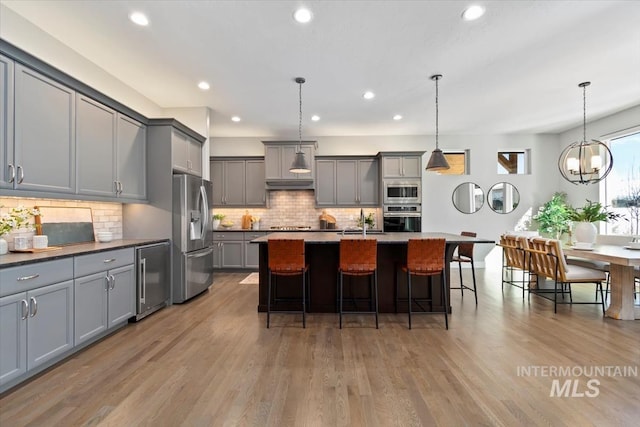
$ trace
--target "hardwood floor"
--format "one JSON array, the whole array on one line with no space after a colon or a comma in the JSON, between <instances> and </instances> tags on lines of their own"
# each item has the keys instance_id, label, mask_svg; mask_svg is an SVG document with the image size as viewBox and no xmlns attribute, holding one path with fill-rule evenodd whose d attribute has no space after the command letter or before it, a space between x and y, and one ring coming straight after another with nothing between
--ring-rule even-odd
<instances>
[{"instance_id":1,"label":"hardwood floor","mask_svg":"<svg viewBox=\"0 0 640 427\"><path fill-rule=\"evenodd\" d=\"M256 313L258 285L238 285L247 273L218 274L210 291L185 305L171 306L103 340L0 398L0 423L1 427L30 425L99 426L245 426L390 426L529 425L580 426L637 425L640 413L640 322L604 319L598 306L560 306L555 316L552 303L535 296L522 300L520 289L507 286L502 294L499 269L478 270L479 305L475 306L472 293L453 292L450 328L447 332L441 315L414 316L413 330L408 330L406 315L381 314L379 331L375 329L373 316L347 316L344 330L339 330L337 314L309 314L305 330L298 315L273 315L271 329L265 329L265 314ZM520 376L517 371L530 366L584 368L607 366L636 367L636 376L580 376L576 393L594 391L586 386L589 379L599 380L596 397L550 397L554 378L561 384L574 377ZM575 297L593 298L593 286L580 293L575 286Z\"/></svg>"}]
</instances>

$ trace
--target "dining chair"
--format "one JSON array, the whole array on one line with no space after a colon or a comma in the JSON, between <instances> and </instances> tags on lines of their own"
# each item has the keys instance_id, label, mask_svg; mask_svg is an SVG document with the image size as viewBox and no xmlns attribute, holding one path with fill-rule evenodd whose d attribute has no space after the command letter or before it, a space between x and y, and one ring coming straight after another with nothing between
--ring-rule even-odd
<instances>
[{"instance_id":1,"label":"dining chair","mask_svg":"<svg viewBox=\"0 0 640 427\"><path fill-rule=\"evenodd\" d=\"M418 313L433 313L433 311L426 311L421 302L428 302L433 309L433 287L432 276L439 276L441 284L441 294L446 328L448 331L448 307L446 281L445 256L446 239L437 238L425 239L409 239L407 245L407 256L406 263L400 267L407 274L407 293L408 323L409 329L412 329L412 316L414 303L424 311ZM430 298L416 298L412 296L412 276L425 276L429 278L429 283L431 287ZM396 301L398 301L398 292L396 287Z\"/></svg>"},{"instance_id":2,"label":"dining chair","mask_svg":"<svg viewBox=\"0 0 640 427\"><path fill-rule=\"evenodd\" d=\"M375 314L376 330L379 326L378 319L378 294L377 271L377 239L341 239L339 248L338 289L339 328L342 329L342 320L343 314ZM354 283L357 277L362 277L367 276L369 280L369 298L356 298L354 295ZM344 300L344 276L349 276L350 299L355 309L345 312L343 308ZM369 305L369 311L358 311L358 302L363 299L368 301Z\"/></svg>"},{"instance_id":3,"label":"dining chair","mask_svg":"<svg viewBox=\"0 0 640 427\"><path fill-rule=\"evenodd\" d=\"M458 245L457 252L452 258L452 262L458 262L460 283L460 287L450 287L450 289L460 289L462 297L464 297L464 290L466 289L474 292L475 302L476 306L478 304L476 288L476 283L475 268L473 255L474 243L463 243ZM466 286L463 282L462 267L462 263L469 263L471 267L473 282L473 288ZM468 237L476 237L477 233L473 232L463 231L460 235Z\"/></svg>"},{"instance_id":4,"label":"dining chair","mask_svg":"<svg viewBox=\"0 0 640 427\"><path fill-rule=\"evenodd\" d=\"M538 289L530 292L548 299L552 299L544 295L553 293L554 313L557 313L557 304L600 304L604 315L605 310L605 306L602 283L606 280L605 272L595 269L567 264L560 241L555 239L533 238L530 241L530 247L528 251L531 255L532 266L538 277L544 277L554 281L554 286L553 291ZM601 301L587 302L574 302L571 290L571 284L583 284L586 283L592 283L596 284L596 290L600 292ZM568 302L564 300L565 286L568 290L569 300ZM559 285L562 301L558 301L558 293Z\"/></svg>"},{"instance_id":5,"label":"dining chair","mask_svg":"<svg viewBox=\"0 0 640 427\"><path fill-rule=\"evenodd\" d=\"M530 289L530 284L534 279L535 275L531 270L530 255L527 251L529 245L527 237L511 234L504 234L500 236L500 243L497 245L503 248L502 286L503 290L505 283L522 289L522 296L524 300L526 291Z\"/></svg>"},{"instance_id":6,"label":"dining chair","mask_svg":"<svg viewBox=\"0 0 640 427\"><path fill-rule=\"evenodd\" d=\"M275 313L302 314L302 318L303 328L306 328L306 320L305 316L306 310L308 280L308 266L305 261L305 248L303 239L268 239L268 280L267 303L267 328L270 328L270 319L271 313ZM277 295L277 283L278 277L295 276L301 275L301 298L279 298ZM273 302L301 303L301 310L271 310L273 292Z\"/></svg>"}]
</instances>

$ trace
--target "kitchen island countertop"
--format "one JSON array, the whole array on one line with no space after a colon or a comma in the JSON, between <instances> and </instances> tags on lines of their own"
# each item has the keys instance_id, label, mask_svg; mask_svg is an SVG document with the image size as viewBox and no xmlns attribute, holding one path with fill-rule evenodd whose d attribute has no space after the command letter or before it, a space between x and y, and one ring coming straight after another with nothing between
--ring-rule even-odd
<instances>
[{"instance_id":1,"label":"kitchen island countertop","mask_svg":"<svg viewBox=\"0 0 640 427\"><path fill-rule=\"evenodd\" d=\"M366 239L376 239L380 243L406 243L409 239L432 238L445 238L448 243L495 243L494 240L475 237L468 237L450 233L434 232L386 232L382 233L378 232L373 232L366 235ZM335 231L331 233L325 231L319 232L274 232L265 236L259 237L251 241L253 243L266 243L270 239L302 239L307 243L337 243L344 238L362 238L362 233L352 234L351 231L343 235L341 231Z\"/></svg>"},{"instance_id":2,"label":"kitchen island countertop","mask_svg":"<svg viewBox=\"0 0 640 427\"><path fill-rule=\"evenodd\" d=\"M101 252L114 249L118 249L168 241L168 239L124 239L120 240L115 240L106 243L92 242L76 244L61 247L61 249L32 253L8 253L0 256L0 268L4 268L27 264L64 258L85 254Z\"/></svg>"}]
</instances>

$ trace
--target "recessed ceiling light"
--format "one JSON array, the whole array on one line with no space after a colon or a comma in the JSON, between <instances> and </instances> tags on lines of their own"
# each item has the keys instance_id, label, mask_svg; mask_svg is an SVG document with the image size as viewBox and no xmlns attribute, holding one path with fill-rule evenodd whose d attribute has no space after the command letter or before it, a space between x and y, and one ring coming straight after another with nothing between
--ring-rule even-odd
<instances>
[{"instance_id":1,"label":"recessed ceiling light","mask_svg":"<svg viewBox=\"0 0 640 427\"><path fill-rule=\"evenodd\" d=\"M402 119L403 117L404 116L398 114L393 116L393 120L398 121Z\"/></svg>"},{"instance_id":2,"label":"recessed ceiling light","mask_svg":"<svg viewBox=\"0 0 640 427\"><path fill-rule=\"evenodd\" d=\"M242 119L238 116L235 116L231 117L231 120L234 122L240 122L241 120Z\"/></svg>"},{"instance_id":3,"label":"recessed ceiling light","mask_svg":"<svg viewBox=\"0 0 640 427\"><path fill-rule=\"evenodd\" d=\"M374 98L375 96L374 92L368 91L363 94L363 98L369 100Z\"/></svg>"},{"instance_id":4,"label":"recessed ceiling light","mask_svg":"<svg viewBox=\"0 0 640 427\"><path fill-rule=\"evenodd\" d=\"M463 11L462 16L463 19L467 21L472 21L477 19L484 15L485 11L484 7L483 7L479 5L471 5Z\"/></svg>"},{"instance_id":5,"label":"recessed ceiling light","mask_svg":"<svg viewBox=\"0 0 640 427\"><path fill-rule=\"evenodd\" d=\"M320 119L321 118L317 115L313 115L311 118L312 121L319 121Z\"/></svg>"},{"instance_id":6,"label":"recessed ceiling light","mask_svg":"<svg viewBox=\"0 0 640 427\"><path fill-rule=\"evenodd\" d=\"M307 23L311 21L313 16L310 10L309 10L305 8L299 8L301 9L297 9L294 13L294 18L297 22L302 23Z\"/></svg>"},{"instance_id":7,"label":"recessed ceiling light","mask_svg":"<svg viewBox=\"0 0 640 427\"><path fill-rule=\"evenodd\" d=\"M129 17L131 21L138 25L143 26L147 26L149 23L149 21L145 14L144 14L140 12L132 12Z\"/></svg>"},{"instance_id":8,"label":"recessed ceiling light","mask_svg":"<svg viewBox=\"0 0 640 427\"><path fill-rule=\"evenodd\" d=\"M198 87L202 90L209 90L210 88L210 87L209 83L205 81L202 81L198 83Z\"/></svg>"}]
</instances>

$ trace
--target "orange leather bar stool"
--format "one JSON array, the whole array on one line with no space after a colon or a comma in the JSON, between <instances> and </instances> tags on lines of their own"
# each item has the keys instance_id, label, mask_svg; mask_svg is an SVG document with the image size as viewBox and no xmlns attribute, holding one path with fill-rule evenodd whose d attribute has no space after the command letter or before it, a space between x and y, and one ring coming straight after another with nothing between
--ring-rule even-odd
<instances>
[{"instance_id":1,"label":"orange leather bar stool","mask_svg":"<svg viewBox=\"0 0 640 427\"><path fill-rule=\"evenodd\" d=\"M412 306L414 302L421 308L420 302L427 301L433 306L433 291L430 299L420 299L412 298L412 276L440 276L442 299L444 307L445 325L448 330L448 306L446 290L445 247L446 243L445 239L409 239L407 249L407 264L401 267L407 274L408 317L409 329L412 329ZM424 310L423 313L431 313Z\"/></svg>"},{"instance_id":2,"label":"orange leather bar stool","mask_svg":"<svg viewBox=\"0 0 640 427\"><path fill-rule=\"evenodd\" d=\"M338 300L340 329L342 329L342 319L343 313L354 314L363 314L368 313L375 314L376 330L378 327L378 298L377 275L377 239L341 239L340 244L339 268L338 272L339 276ZM343 302L344 276L370 276L369 286L370 285L369 311L343 311ZM352 299L357 310L356 298ZM350 290L353 292L353 285Z\"/></svg>"},{"instance_id":3,"label":"orange leather bar stool","mask_svg":"<svg viewBox=\"0 0 640 427\"><path fill-rule=\"evenodd\" d=\"M302 313L303 328L307 327L305 317L307 296L308 276L308 266L305 262L305 251L304 240L300 239L274 239L268 241L268 286L267 309L267 329L270 325L270 317L271 313L288 313L293 314ZM301 311L277 311L271 310L272 296L272 284L278 280L272 280L272 276L296 276L300 275L302 279L302 284ZM286 300L292 302L292 298L277 298L276 292L274 292L274 302Z\"/></svg>"},{"instance_id":4,"label":"orange leather bar stool","mask_svg":"<svg viewBox=\"0 0 640 427\"><path fill-rule=\"evenodd\" d=\"M474 244L471 243L458 244L457 253L452 259L453 262L458 262L460 282L460 287L450 287L450 289L460 289L463 298L465 289L473 291L474 293L476 306L478 303L477 299L476 284L475 269L473 257L473 252ZM462 275L462 263L470 263L472 272L473 284L473 288L464 285ZM470 237L475 237L478 235L474 232L463 231L460 235Z\"/></svg>"}]
</instances>

